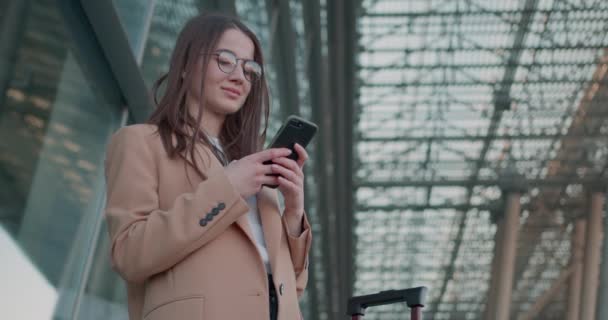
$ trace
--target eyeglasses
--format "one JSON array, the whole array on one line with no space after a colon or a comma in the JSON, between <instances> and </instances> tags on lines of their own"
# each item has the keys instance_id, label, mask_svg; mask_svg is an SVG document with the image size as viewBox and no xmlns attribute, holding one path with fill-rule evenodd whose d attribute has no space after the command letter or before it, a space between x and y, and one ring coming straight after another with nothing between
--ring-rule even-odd
<instances>
[{"instance_id":1,"label":"eyeglasses","mask_svg":"<svg viewBox=\"0 0 608 320\"><path fill-rule=\"evenodd\" d=\"M226 50L220 50L214 53L208 53L208 54L216 56L217 63L220 70L227 74L231 74L236 69L239 60L243 61L242 67L245 78L250 82L254 82L258 80L262 77L263 71L261 65L256 62L252 60L238 58L233 52Z\"/></svg>"}]
</instances>

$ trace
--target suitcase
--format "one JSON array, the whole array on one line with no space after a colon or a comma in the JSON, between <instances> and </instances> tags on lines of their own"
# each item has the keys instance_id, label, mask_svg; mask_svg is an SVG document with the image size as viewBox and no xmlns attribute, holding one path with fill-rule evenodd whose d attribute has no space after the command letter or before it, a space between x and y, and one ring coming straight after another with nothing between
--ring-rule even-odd
<instances>
[{"instance_id":1,"label":"suitcase","mask_svg":"<svg viewBox=\"0 0 608 320\"><path fill-rule=\"evenodd\" d=\"M428 289L425 287L417 287L415 288L411 288L399 290L393 290L383 291L375 294L351 297L348 301L347 310L347 314L352 317L352 320L361 320L365 313L365 309L368 307L402 302L406 302L409 308L410 308L411 320L422 320L422 309L425 303L426 295Z\"/></svg>"}]
</instances>

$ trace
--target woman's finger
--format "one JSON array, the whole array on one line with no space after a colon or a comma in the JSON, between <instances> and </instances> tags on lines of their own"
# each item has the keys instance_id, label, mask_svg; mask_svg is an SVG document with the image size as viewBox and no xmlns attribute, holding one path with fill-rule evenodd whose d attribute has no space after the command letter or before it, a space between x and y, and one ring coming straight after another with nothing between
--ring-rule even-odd
<instances>
[{"instance_id":1,"label":"woman's finger","mask_svg":"<svg viewBox=\"0 0 608 320\"><path fill-rule=\"evenodd\" d=\"M279 187L279 191L280 189L282 193L291 192L296 193L300 191L301 190L296 184L291 181L280 176L278 178Z\"/></svg>"},{"instance_id":2,"label":"woman's finger","mask_svg":"<svg viewBox=\"0 0 608 320\"><path fill-rule=\"evenodd\" d=\"M279 185L278 177L274 176L265 176L260 178L259 183L262 185Z\"/></svg>"},{"instance_id":3,"label":"woman's finger","mask_svg":"<svg viewBox=\"0 0 608 320\"><path fill-rule=\"evenodd\" d=\"M273 173L272 166L271 164L265 165L259 164L258 170L257 173L263 175L265 175Z\"/></svg>"},{"instance_id":4,"label":"woman's finger","mask_svg":"<svg viewBox=\"0 0 608 320\"><path fill-rule=\"evenodd\" d=\"M277 158L273 159L273 162L282 166L294 172L299 176L303 176L302 170L299 166L296 161L289 159L290 158L280 157L282 158Z\"/></svg>"},{"instance_id":5,"label":"woman's finger","mask_svg":"<svg viewBox=\"0 0 608 320\"><path fill-rule=\"evenodd\" d=\"M297 152L298 156L298 158L297 163L300 168L304 168L303 167L305 163L308 159L309 157L305 149L300 145L296 143L294 147L295 147L295 151Z\"/></svg>"},{"instance_id":6,"label":"woman's finger","mask_svg":"<svg viewBox=\"0 0 608 320\"><path fill-rule=\"evenodd\" d=\"M251 155L253 161L261 163L280 157L285 157L291 154L291 150L287 148L276 148L272 149L267 149Z\"/></svg>"},{"instance_id":7,"label":"woman's finger","mask_svg":"<svg viewBox=\"0 0 608 320\"><path fill-rule=\"evenodd\" d=\"M273 173L277 173L279 174L286 179L297 184L299 184L299 180L300 180L296 173L286 168L276 164L274 164L273 166L272 164L272 169Z\"/></svg>"}]
</instances>

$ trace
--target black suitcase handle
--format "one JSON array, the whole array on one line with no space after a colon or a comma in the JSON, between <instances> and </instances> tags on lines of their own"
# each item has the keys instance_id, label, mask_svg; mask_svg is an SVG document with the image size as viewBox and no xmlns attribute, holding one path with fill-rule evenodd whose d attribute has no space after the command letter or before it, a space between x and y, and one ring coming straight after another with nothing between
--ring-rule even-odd
<instances>
[{"instance_id":1,"label":"black suitcase handle","mask_svg":"<svg viewBox=\"0 0 608 320\"><path fill-rule=\"evenodd\" d=\"M402 302L406 302L411 311L411 320L422 320L422 314L421 309L425 304L427 289L426 287L417 287L408 289L383 291L375 294L352 297L348 300L347 314L351 316L353 320L360 320L364 315L366 307L397 303Z\"/></svg>"}]
</instances>

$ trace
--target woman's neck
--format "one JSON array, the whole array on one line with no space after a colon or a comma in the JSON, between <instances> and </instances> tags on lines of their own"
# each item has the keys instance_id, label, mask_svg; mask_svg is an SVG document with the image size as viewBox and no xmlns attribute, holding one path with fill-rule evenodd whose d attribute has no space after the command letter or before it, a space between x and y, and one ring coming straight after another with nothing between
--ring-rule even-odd
<instances>
[{"instance_id":1,"label":"woman's neck","mask_svg":"<svg viewBox=\"0 0 608 320\"><path fill-rule=\"evenodd\" d=\"M201 128L207 135L212 137L219 138L223 124L225 119L225 115L214 112L207 109L202 110ZM188 103L188 108L191 115L193 117L196 119L198 110L200 108L200 104L196 103Z\"/></svg>"},{"instance_id":2,"label":"woman's neck","mask_svg":"<svg viewBox=\"0 0 608 320\"><path fill-rule=\"evenodd\" d=\"M201 129L209 136L215 138L219 138L224 119L225 118L218 119L217 115L209 112L203 112L201 123Z\"/></svg>"}]
</instances>

